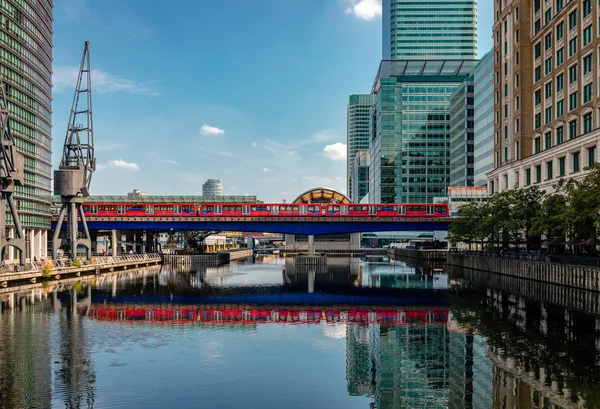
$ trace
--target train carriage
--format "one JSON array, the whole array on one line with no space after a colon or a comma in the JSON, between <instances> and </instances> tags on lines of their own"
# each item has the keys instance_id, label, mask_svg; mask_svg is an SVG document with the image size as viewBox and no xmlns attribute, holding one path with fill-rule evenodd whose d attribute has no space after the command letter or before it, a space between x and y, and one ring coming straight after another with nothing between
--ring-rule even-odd
<instances>
[{"instance_id":1,"label":"train carriage","mask_svg":"<svg viewBox=\"0 0 600 409\"><path fill-rule=\"evenodd\" d=\"M191 217L196 215L197 209L196 204L184 203L177 203L173 204L163 203L148 204L122 203L115 204L93 203L83 203L84 216L105 217L166 217L170 216L177 217Z\"/></svg>"},{"instance_id":2,"label":"train carriage","mask_svg":"<svg viewBox=\"0 0 600 409\"><path fill-rule=\"evenodd\" d=\"M229 204L216 203L212 204L204 204L200 205L199 216L214 217L271 217L275 216L280 217L297 217L318 216L322 215L322 205L316 204Z\"/></svg>"},{"instance_id":3,"label":"train carriage","mask_svg":"<svg viewBox=\"0 0 600 409\"><path fill-rule=\"evenodd\" d=\"M446 204L351 204L327 204L325 214L329 217L414 217L421 217L425 216L436 217L448 217L448 208Z\"/></svg>"}]
</instances>

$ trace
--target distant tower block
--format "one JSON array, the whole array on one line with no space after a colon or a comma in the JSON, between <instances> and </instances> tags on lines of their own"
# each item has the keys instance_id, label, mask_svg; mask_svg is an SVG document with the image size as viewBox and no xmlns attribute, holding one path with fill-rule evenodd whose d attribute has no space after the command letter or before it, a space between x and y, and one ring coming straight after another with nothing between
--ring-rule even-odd
<instances>
[{"instance_id":1,"label":"distant tower block","mask_svg":"<svg viewBox=\"0 0 600 409\"><path fill-rule=\"evenodd\" d=\"M220 179L209 179L202 185L203 196L221 196L223 195L223 191L222 180Z\"/></svg>"}]
</instances>

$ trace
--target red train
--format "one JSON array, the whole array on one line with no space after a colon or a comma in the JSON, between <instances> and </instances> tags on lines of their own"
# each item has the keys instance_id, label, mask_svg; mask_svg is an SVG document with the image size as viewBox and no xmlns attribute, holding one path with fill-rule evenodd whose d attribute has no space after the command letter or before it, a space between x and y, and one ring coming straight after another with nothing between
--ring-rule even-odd
<instances>
[{"instance_id":1,"label":"red train","mask_svg":"<svg viewBox=\"0 0 600 409\"><path fill-rule=\"evenodd\" d=\"M289 204L285 203L273 204L260 203L250 204L214 203L209 204L179 203L142 204L128 203L111 204L93 203L84 203L83 207L85 216L104 217L191 217L195 216L206 217L330 217L334 218L353 217L449 217L448 206L445 204Z\"/></svg>"}]
</instances>

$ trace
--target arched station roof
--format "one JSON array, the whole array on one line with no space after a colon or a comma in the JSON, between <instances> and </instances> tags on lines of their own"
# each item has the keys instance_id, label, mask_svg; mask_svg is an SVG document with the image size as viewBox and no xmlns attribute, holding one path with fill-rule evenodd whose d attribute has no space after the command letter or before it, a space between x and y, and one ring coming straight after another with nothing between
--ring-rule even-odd
<instances>
[{"instance_id":1,"label":"arched station roof","mask_svg":"<svg viewBox=\"0 0 600 409\"><path fill-rule=\"evenodd\" d=\"M303 203L339 203L348 204L352 201L345 195L339 192L329 188L318 187L307 191L299 195L294 201L294 203L302 204Z\"/></svg>"}]
</instances>

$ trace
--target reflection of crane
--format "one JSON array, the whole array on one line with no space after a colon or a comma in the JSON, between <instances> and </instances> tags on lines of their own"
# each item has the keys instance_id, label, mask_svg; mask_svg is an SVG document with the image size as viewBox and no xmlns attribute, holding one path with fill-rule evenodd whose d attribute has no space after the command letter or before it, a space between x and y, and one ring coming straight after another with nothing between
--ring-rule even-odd
<instances>
[{"instance_id":1,"label":"reflection of crane","mask_svg":"<svg viewBox=\"0 0 600 409\"><path fill-rule=\"evenodd\" d=\"M91 178L96 166L94 151L94 143L92 113L92 91L89 43L86 39L78 77L67 131L59 169L54 171L54 195L60 195L62 204L53 238L53 257L57 257L57 251L61 244L59 237L62 224L66 215L67 218L67 241L70 245L70 256L72 260L76 258L78 244L86 247L87 257L91 259L91 239L83 211L82 204L84 200L90 193ZM84 238L79 238L78 223L78 211L80 216L84 234ZM77 121L83 117L82 123Z\"/></svg>"},{"instance_id":2,"label":"reflection of crane","mask_svg":"<svg viewBox=\"0 0 600 409\"><path fill-rule=\"evenodd\" d=\"M20 263L25 264L25 237L22 228L17 210L13 199L13 195L15 184L22 186L24 174L24 159L23 155L17 152L13 141L12 134L9 123L9 114L8 101L4 84L0 74L0 130L1 134L0 165L0 190L2 197L2 201L0 201L0 258L2 261L7 253L7 246L14 246L20 250ZM13 221L14 229L14 233L12 238L7 235L6 222L6 206L3 200L6 200Z\"/></svg>"}]
</instances>

